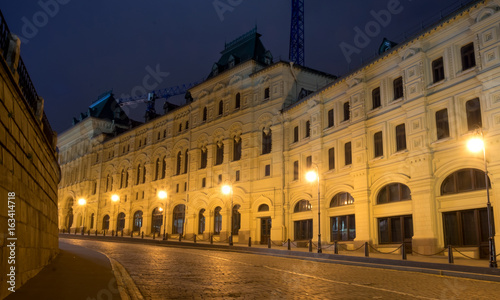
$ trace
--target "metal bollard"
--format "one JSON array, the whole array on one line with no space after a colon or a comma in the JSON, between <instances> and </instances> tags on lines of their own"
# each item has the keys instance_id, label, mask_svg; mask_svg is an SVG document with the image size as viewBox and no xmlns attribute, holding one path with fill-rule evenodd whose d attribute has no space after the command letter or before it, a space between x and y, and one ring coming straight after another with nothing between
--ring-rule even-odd
<instances>
[{"instance_id":1,"label":"metal bollard","mask_svg":"<svg viewBox=\"0 0 500 300\"><path fill-rule=\"evenodd\" d=\"M337 241L334 241L334 254L338 254L338 245Z\"/></svg>"},{"instance_id":2,"label":"metal bollard","mask_svg":"<svg viewBox=\"0 0 500 300\"><path fill-rule=\"evenodd\" d=\"M251 237L249 237L248 243L248 247L251 247Z\"/></svg>"},{"instance_id":3,"label":"metal bollard","mask_svg":"<svg viewBox=\"0 0 500 300\"><path fill-rule=\"evenodd\" d=\"M179 234L179 242L183 241L182 240L182 234Z\"/></svg>"},{"instance_id":4,"label":"metal bollard","mask_svg":"<svg viewBox=\"0 0 500 300\"><path fill-rule=\"evenodd\" d=\"M288 246L288 250L291 250L291 240L289 239L287 240Z\"/></svg>"},{"instance_id":5,"label":"metal bollard","mask_svg":"<svg viewBox=\"0 0 500 300\"><path fill-rule=\"evenodd\" d=\"M88 236L90 236L90 230L88 230Z\"/></svg>"},{"instance_id":6,"label":"metal bollard","mask_svg":"<svg viewBox=\"0 0 500 300\"><path fill-rule=\"evenodd\" d=\"M365 257L369 257L369 253L368 242L365 242Z\"/></svg>"},{"instance_id":7,"label":"metal bollard","mask_svg":"<svg viewBox=\"0 0 500 300\"><path fill-rule=\"evenodd\" d=\"M121 233L121 237L123 237L124 231L122 228Z\"/></svg>"},{"instance_id":8,"label":"metal bollard","mask_svg":"<svg viewBox=\"0 0 500 300\"><path fill-rule=\"evenodd\" d=\"M98 230L96 228L95 232L95 236L99 235L98 234Z\"/></svg>"},{"instance_id":9,"label":"metal bollard","mask_svg":"<svg viewBox=\"0 0 500 300\"><path fill-rule=\"evenodd\" d=\"M193 240L194 238L194 243L196 243L197 237L196 233L195 235L194 233Z\"/></svg>"},{"instance_id":10,"label":"metal bollard","mask_svg":"<svg viewBox=\"0 0 500 300\"><path fill-rule=\"evenodd\" d=\"M104 228L103 232L103 236L106 236L106 230Z\"/></svg>"},{"instance_id":11,"label":"metal bollard","mask_svg":"<svg viewBox=\"0 0 500 300\"><path fill-rule=\"evenodd\" d=\"M77 228L75 228L75 233L74 233L76 236L77 232Z\"/></svg>"},{"instance_id":12,"label":"metal bollard","mask_svg":"<svg viewBox=\"0 0 500 300\"><path fill-rule=\"evenodd\" d=\"M452 247L451 245L448 245L448 262L451 264L455 263L454 262L453 252Z\"/></svg>"},{"instance_id":13,"label":"metal bollard","mask_svg":"<svg viewBox=\"0 0 500 300\"><path fill-rule=\"evenodd\" d=\"M144 231L142 231L141 235L141 239L145 238L144 237Z\"/></svg>"},{"instance_id":14,"label":"metal bollard","mask_svg":"<svg viewBox=\"0 0 500 300\"><path fill-rule=\"evenodd\" d=\"M111 236L114 236L114 230L112 230L112 232Z\"/></svg>"},{"instance_id":15,"label":"metal bollard","mask_svg":"<svg viewBox=\"0 0 500 300\"><path fill-rule=\"evenodd\" d=\"M271 239L269 236L268 241L268 248L271 248Z\"/></svg>"},{"instance_id":16,"label":"metal bollard","mask_svg":"<svg viewBox=\"0 0 500 300\"><path fill-rule=\"evenodd\" d=\"M156 232L153 232L153 240L155 240Z\"/></svg>"},{"instance_id":17,"label":"metal bollard","mask_svg":"<svg viewBox=\"0 0 500 300\"><path fill-rule=\"evenodd\" d=\"M405 245L404 241L402 245L402 250L401 252L402 256L402 260L407 260Z\"/></svg>"},{"instance_id":18,"label":"metal bollard","mask_svg":"<svg viewBox=\"0 0 500 300\"><path fill-rule=\"evenodd\" d=\"M131 231L131 238L133 238L133 231Z\"/></svg>"},{"instance_id":19,"label":"metal bollard","mask_svg":"<svg viewBox=\"0 0 500 300\"><path fill-rule=\"evenodd\" d=\"M312 240L309 240L309 252L312 252Z\"/></svg>"},{"instance_id":20,"label":"metal bollard","mask_svg":"<svg viewBox=\"0 0 500 300\"><path fill-rule=\"evenodd\" d=\"M62 231L63 235L65 233L65 229L63 227L63 233Z\"/></svg>"},{"instance_id":21,"label":"metal bollard","mask_svg":"<svg viewBox=\"0 0 500 300\"><path fill-rule=\"evenodd\" d=\"M81 232L82 237L84 234L84 229L82 227Z\"/></svg>"},{"instance_id":22,"label":"metal bollard","mask_svg":"<svg viewBox=\"0 0 500 300\"><path fill-rule=\"evenodd\" d=\"M210 234L210 244L213 244L213 236L214 235Z\"/></svg>"},{"instance_id":23,"label":"metal bollard","mask_svg":"<svg viewBox=\"0 0 500 300\"><path fill-rule=\"evenodd\" d=\"M168 233L165 233L165 240L168 240Z\"/></svg>"}]
</instances>

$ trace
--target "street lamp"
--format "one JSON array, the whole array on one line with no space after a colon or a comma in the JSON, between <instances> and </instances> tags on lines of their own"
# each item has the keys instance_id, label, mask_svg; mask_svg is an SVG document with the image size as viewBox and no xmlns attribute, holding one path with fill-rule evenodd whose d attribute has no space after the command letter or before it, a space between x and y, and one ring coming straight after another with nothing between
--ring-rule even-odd
<instances>
[{"instance_id":1,"label":"street lamp","mask_svg":"<svg viewBox=\"0 0 500 300\"><path fill-rule=\"evenodd\" d=\"M165 201L165 205L164 203L165 209L159 208L159 209L161 213L164 209L164 220L163 225L164 229L163 234L163 240L167 239L166 238L166 212L167 214L166 205L167 205L166 200ZM165 191L161 190L158 193L158 198L160 199L167 199L167 194Z\"/></svg>"},{"instance_id":2,"label":"street lamp","mask_svg":"<svg viewBox=\"0 0 500 300\"><path fill-rule=\"evenodd\" d=\"M485 171L485 178L487 201L487 216L489 236L489 266L493 268L497 268L496 254L494 237L493 232L493 227L491 216L491 206L489 192L489 187L488 172L486 158L485 150L484 137L482 130L478 130L475 136L468 141L467 146L469 151L477 153L482 150L483 154L484 165Z\"/></svg>"},{"instance_id":3,"label":"street lamp","mask_svg":"<svg viewBox=\"0 0 500 300\"><path fill-rule=\"evenodd\" d=\"M320 196L319 175L319 170L317 165L315 163L316 171L312 170L308 171L306 174L306 179L307 181L312 183L316 181L317 181L318 204L318 248L317 252L322 254L321 239L321 224L320 220L321 216L320 207Z\"/></svg>"},{"instance_id":4,"label":"street lamp","mask_svg":"<svg viewBox=\"0 0 500 300\"><path fill-rule=\"evenodd\" d=\"M222 193L226 195L231 195L231 208L230 212L231 214L231 218L229 244L231 246L233 246L233 190L232 185L228 184L224 184L221 188Z\"/></svg>"},{"instance_id":5,"label":"street lamp","mask_svg":"<svg viewBox=\"0 0 500 300\"><path fill-rule=\"evenodd\" d=\"M81 198L78 200L78 204L81 206L85 206L84 209L84 211L82 223L82 234L83 236L85 222L85 218L86 206L87 202L84 198Z\"/></svg>"},{"instance_id":6,"label":"street lamp","mask_svg":"<svg viewBox=\"0 0 500 300\"><path fill-rule=\"evenodd\" d=\"M112 202L116 203L120 201L120 197L117 194L113 194L111 197ZM115 209L115 205L113 205L113 216L114 218ZM117 224L118 222L118 220L116 216L116 222ZM118 223L117 225L116 223L116 229L117 228L118 228L118 225L117 227ZM117 229L117 230L118 233L118 229ZM108 229L109 231L109 228Z\"/></svg>"}]
</instances>

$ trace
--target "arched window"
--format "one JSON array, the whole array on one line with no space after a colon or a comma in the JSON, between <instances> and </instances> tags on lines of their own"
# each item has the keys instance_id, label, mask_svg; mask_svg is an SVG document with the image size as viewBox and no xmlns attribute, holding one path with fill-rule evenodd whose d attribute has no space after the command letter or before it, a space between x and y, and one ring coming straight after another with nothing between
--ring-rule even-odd
<instances>
[{"instance_id":1,"label":"arched window","mask_svg":"<svg viewBox=\"0 0 500 300\"><path fill-rule=\"evenodd\" d=\"M240 101L241 103L240 99L241 99L240 93L237 93L235 97L235 109L241 108L240 107Z\"/></svg>"},{"instance_id":2,"label":"arched window","mask_svg":"<svg viewBox=\"0 0 500 300\"><path fill-rule=\"evenodd\" d=\"M207 149L201 149L200 164L200 169L202 169L206 168L208 159L207 154Z\"/></svg>"},{"instance_id":3,"label":"arched window","mask_svg":"<svg viewBox=\"0 0 500 300\"><path fill-rule=\"evenodd\" d=\"M310 211L311 209L311 205L309 201L305 200L301 200L295 205L294 209L294 213L306 211Z\"/></svg>"},{"instance_id":4,"label":"arched window","mask_svg":"<svg viewBox=\"0 0 500 300\"><path fill-rule=\"evenodd\" d=\"M180 150L177 155L177 160L176 171L176 175L179 175L181 171L181 158L182 154Z\"/></svg>"},{"instance_id":5,"label":"arched window","mask_svg":"<svg viewBox=\"0 0 500 300\"><path fill-rule=\"evenodd\" d=\"M119 231L123 230L125 226L125 212L124 214L123 212L118 214L117 223L117 225L116 230Z\"/></svg>"},{"instance_id":6,"label":"arched window","mask_svg":"<svg viewBox=\"0 0 500 300\"><path fill-rule=\"evenodd\" d=\"M122 170L120 177L120 189L124 188L123 187L124 179L124 170Z\"/></svg>"},{"instance_id":7,"label":"arched window","mask_svg":"<svg viewBox=\"0 0 500 300\"><path fill-rule=\"evenodd\" d=\"M205 230L205 217L204 215L205 209L201 209L199 212L199 219L198 232L199 234L203 234Z\"/></svg>"},{"instance_id":8,"label":"arched window","mask_svg":"<svg viewBox=\"0 0 500 300\"><path fill-rule=\"evenodd\" d=\"M241 159L241 153L242 147L241 149L242 143L241 139L240 137L236 137L234 138L233 149L233 161L237 161Z\"/></svg>"},{"instance_id":9,"label":"arched window","mask_svg":"<svg viewBox=\"0 0 500 300\"><path fill-rule=\"evenodd\" d=\"M222 227L222 216L220 212L221 212L221 207L216 207L214 211L214 233L215 235L219 235L221 231Z\"/></svg>"},{"instance_id":10,"label":"arched window","mask_svg":"<svg viewBox=\"0 0 500 300\"><path fill-rule=\"evenodd\" d=\"M110 186L109 184L110 180L110 175L107 175L106 180L106 192L109 190Z\"/></svg>"},{"instance_id":11,"label":"arched window","mask_svg":"<svg viewBox=\"0 0 500 300\"><path fill-rule=\"evenodd\" d=\"M205 121L203 122L207 121L207 107L204 107L203 112L202 121Z\"/></svg>"},{"instance_id":12,"label":"arched window","mask_svg":"<svg viewBox=\"0 0 500 300\"><path fill-rule=\"evenodd\" d=\"M269 210L269 206L266 204L261 204L258 208L258 212L270 211Z\"/></svg>"},{"instance_id":13,"label":"arched window","mask_svg":"<svg viewBox=\"0 0 500 300\"><path fill-rule=\"evenodd\" d=\"M272 148L272 134L271 129L267 129L266 131L265 127L262 132L262 154L267 154L271 152Z\"/></svg>"},{"instance_id":14,"label":"arched window","mask_svg":"<svg viewBox=\"0 0 500 300\"><path fill-rule=\"evenodd\" d=\"M159 233L160 232L163 221L163 214L158 207L154 209L152 213L151 232L155 233Z\"/></svg>"},{"instance_id":15,"label":"arched window","mask_svg":"<svg viewBox=\"0 0 500 300\"><path fill-rule=\"evenodd\" d=\"M129 175L128 170L125 170L125 181L124 185L126 189L128 187Z\"/></svg>"},{"instance_id":16,"label":"arched window","mask_svg":"<svg viewBox=\"0 0 500 300\"><path fill-rule=\"evenodd\" d=\"M68 212L67 219L67 226L68 230L72 227L73 223L73 209L74 208L70 207Z\"/></svg>"},{"instance_id":17,"label":"arched window","mask_svg":"<svg viewBox=\"0 0 500 300\"><path fill-rule=\"evenodd\" d=\"M164 156L162 162L162 170L161 179L164 179L166 176L166 160L167 160L166 156Z\"/></svg>"},{"instance_id":18,"label":"arched window","mask_svg":"<svg viewBox=\"0 0 500 300\"><path fill-rule=\"evenodd\" d=\"M188 161L189 163L188 156L188 151L186 148L184 159L184 173L187 173L188 171Z\"/></svg>"},{"instance_id":19,"label":"arched window","mask_svg":"<svg viewBox=\"0 0 500 300\"><path fill-rule=\"evenodd\" d=\"M183 227L185 211L185 204L176 205L173 211L173 222L172 233L175 234L183 234Z\"/></svg>"},{"instance_id":20,"label":"arched window","mask_svg":"<svg viewBox=\"0 0 500 300\"><path fill-rule=\"evenodd\" d=\"M158 157L156 161L155 175L154 180L158 180L159 179L160 167L160 161Z\"/></svg>"},{"instance_id":21,"label":"arched window","mask_svg":"<svg viewBox=\"0 0 500 300\"><path fill-rule=\"evenodd\" d=\"M90 223L90 229L93 229L94 219L94 213L91 214Z\"/></svg>"},{"instance_id":22,"label":"arched window","mask_svg":"<svg viewBox=\"0 0 500 300\"><path fill-rule=\"evenodd\" d=\"M486 188L485 177L485 173L478 169L461 169L447 176L443 182L441 186L441 195L453 194L485 189ZM488 179L488 187L490 188L491 186L489 178Z\"/></svg>"},{"instance_id":23,"label":"arched window","mask_svg":"<svg viewBox=\"0 0 500 300\"><path fill-rule=\"evenodd\" d=\"M103 218L102 229L105 230L109 230L109 223L110 219L109 215L105 215Z\"/></svg>"},{"instance_id":24,"label":"arched window","mask_svg":"<svg viewBox=\"0 0 500 300\"><path fill-rule=\"evenodd\" d=\"M220 117L223 113L223 102L224 101L220 100L218 106L218 114Z\"/></svg>"},{"instance_id":25,"label":"arched window","mask_svg":"<svg viewBox=\"0 0 500 300\"><path fill-rule=\"evenodd\" d=\"M349 193L345 192L341 192L341 193L336 194L332 199L330 203L330 207L335 207L339 206L350 205L354 203L354 199L353 198Z\"/></svg>"},{"instance_id":26,"label":"arched window","mask_svg":"<svg viewBox=\"0 0 500 300\"><path fill-rule=\"evenodd\" d=\"M234 235L238 235L241 223L241 215L239 212L240 205L234 205L232 212L232 234Z\"/></svg>"},{"instance_id":27,"label":"arched window","mask_svg":"<svg viewBox=\"0 0 500 300\"><path fill-rule=\"evenodd\" d=\"M224 145L222 141L220 141L219 143L218 141L216 148L216 158L215 165L219 165L223 163L224 157Z\"/></svg>"},{"instance_id":28,"label":"arched window","mask_svg":"<svg viewBox=\"0 0 500 300\"><path fill-rule=\"evenodd\" d=\"M143 218L143 212L141 211L136 211L134 214L133 227L133 231L140 231L142 226Z\"/></svg>"},{"instance_id":29,"label":"arched window","mask_svg":"<svg viewBox=\"0 0 500 300\"><path fill-rule=\"evenodd\" d=\"M403 201L407 200L411 200L410 189L406 185L399 183L393 183L385 186L381 189L378 195L377 200L377 204L381 204L386 203Z\"/></svg>"},{"instance_id":30,"label":"arched window","mask_svg":"<svg viewBox=\"0 0 500 300\"><path fill-rule=\"evenodd\" d=\"M146 167L144 164L143 168L142 179L142 183L145 183L146 177Z\"/></svg>"}]
</instances>

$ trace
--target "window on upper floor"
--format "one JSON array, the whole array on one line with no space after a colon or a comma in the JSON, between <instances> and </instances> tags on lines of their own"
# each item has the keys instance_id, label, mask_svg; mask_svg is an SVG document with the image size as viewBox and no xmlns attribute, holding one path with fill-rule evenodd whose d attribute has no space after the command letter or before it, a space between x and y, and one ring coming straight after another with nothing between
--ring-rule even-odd
<instances>
[{"instance_id":1,"label":"window on upper floor","mask_svg":"<svg viewBox=\"0 0 500 300\"><path fill-rule=\"evenodd\" d=\"M189 162L188 149L186 149L184 157L184 173L187 173L188 172Z\"/></svg>"},{"instance_id":2,"label":"window on upper floor","mask_svg":"<svg viewBox=\"0 0 500 300\"><path fill-rule=\"evenodd\" d=\"M206 168L207 164L208 157L207 154L207 150L205 149L201 149L200 162L200 169L202 169Z\"/></svg>"},{"instance_id":3,"label":"window on upper floor","mask_svg":"<svg viewBox=\"0 0 500 300\"><path fill-rule=\"evenodd\" d=\"M444 67L443 58L441 57L432 62L432 69L433 79L433 83L436 83L442 80L444 80L445 76L444 75Z\"/></svg>"},{"instance_id":4,"label":"window on upper floor","mask_svg":"<svg viewBox=\"0 0 500 300\"><path fill-rule=\"evenodd\" d=\"M395 129L396 129L396 151L401 151L406 149L407 148L406 141L405 124L403 123L404 124L397 125Z\"/></svg>"},{"instance_id":5,"label":"window on upper floor","mask_svg":"<svg viewBox=\"0 0 500 300\"><path fill-rule=\"evenodd\" d=\"M264 128L262 132L262 154L266 154L271 153L272 147L272 132L270 128L268 129ZM267 134L266 132L267 130Z\"/></svg>"},{"instance_id":6,"label":"window on upper floor","mask_svg":"<svg viewBox=\"0 0 500 300\"><path fill-rule=\"evenodd\" d=\"M308 121L310 120L306 121L305 126L305 138L311 137L310 136L311 129L310 126L310 121Z\"/></svg>"},{"instance_id":7,"label":"window on upper floor","mask_svg":"<svg viewBox=\"0 0 500 300\"><path fill-rule=\"evenodd\" d=\"M264 94L264 99L269 99L270 97L270 90L268 86L266 89L265 87Z\"/></svg>"},{"instance_id":8,"label":"window on upper floor","mask_svg":"<svg viewBox=\"0 0 500 300\"><path fill-rule=\"evenodd\" d=\"M394 100L399 99L403 97L403 82L402 77L398 77L393 81L394 99Z\"/></svg>"},{"instance_id":9,"label":"window on upper floor","mask_svg":"<svg viewBox=\"0 0 500 300\"><path fill-rule=\"evenodd\" d=\"M478 169L462 169L454 172L446 177L441 186L441 195L446 195L473 191L478 190L482 190L486 188L485 172ZM488 176L488 187L491 187L490 181Z\"/></svg>"},{"instance_id":10,"label":"window on upper floor","mask_svg":"<svg viewBox=\"0 0 500 300\"><path fill-rule=\"evenodd\" d=\"M333 147L328 149L328 160L329 170L331 170L335 169L335 150Z\"/></svg>"},{"instance_id":11,"label":"window on upper floor","mask_svg":"<svg viewBox=\"0 0 500 300\"><path fill-rule=\"evenodd\" d=\"M204 107L203 111L202 120L204 122L208 121L207 120L207 107Z\"/></svg>"},{"instance_id":12,"label":"window on upper floor","mask_svg":"<svg viewBox=\"0 0 500 300\"><path fill-rule=\"evenodd\" d=\"M179 175L181 172L181 168L182 162L181 164L182 154L180 150L177 154L176 163L176 175Z\"/></svg>"},{"instance_id":13,"label":"window on upper floor","mask_svg":"<svg viewBox=\"0 0 500 300\"><path fill-rule=\"evenodd\" d=\"M348 142L344 144L344 151L345 161L345 165L351 165L352 163L352 155L351 142Z\"/></svg>"},{"instance_id":14,"label":"window on upper floor","mask_svg":"<svg viewBox=\"0 0 500 300\"><path fill-rule=\"evenodd\" d=\"M312 167L312 156L307 156L306 159L306 168L309 169Z\"/></svg>"},{"instance_id":15,"label":"window on upper floor","mask_svg":"<svg viewBox=\"0 0 500 300\"><path fill-rule=\"evenodd\" d=\"M478 129L482 127L481 111L479 98L475 98L466 102L466 113L468 130L470 131Z\"/></svg>"},{"instance_id":16,"label":"window on upper floor","mask_svg":"<svg viewBox=\"0 0 500 300\"><path fill-rule=\"evenodd\" d=\"M242 143L241 138L239 137L234 137L233 142L233 161L237 161L241 159Z\"/></svg>"},{"instance_id":17,"label":"window on upper floor","mask_svg":"<svg viewBox=\"0 0 500 300\"><path fill-rule=\"evenodd\" d=\"M469 43L461 48L461 52L462 68L463 71L471 68L476 66L474 50L474 45L473 43Z\"/></svg>"},{"instance_id":18,"label":"window on upper floor","mask_svg":"<svg viewBox=\"0 0 500 300\"><path fill-rule=\"evenodd\" d=\"M220 117L223 113L223 102L224 101L220 100L218 106L218 114Z\"/></svg>"},{"instance_id":19,"label":"window on upper floor","mask_svg":"<svg viewBox=\"0 0 500 300\"><path fill-rule=\"evenodd\" d=\"M449 137L450 135L448 117L447 109L444 109L440 110L435 113L436 125L437 140L443 139Z\"/></svg>"},{"instance_id":20,"label":"window on upper floor","mask_svg":"<svg viewBox=\"0 0 500 300\"><path fill-rule=\"evenodd\" d=\"M329 109L327 113L328 123L328 128L333 127L334 125L334 111L335 110L331 109L330 110Z\"/></svg>"},{"instance_id":21,"label":"window on upper floor","mask_svg":"<svg viewBox=\"0 0 500 300\"><path fill-rule=\"evenodd\" d=\"M344 121L346 121L350 119L350 106L349 102L345 102L343 105L343 111Z\"/></svg>"},{"instance_id":22,"label":"window on upper floor","mask_svg":"<svg viewBox=\"0 0 500 300\"><path fill-rule=\"evenodd\" d=\"M219 165L223 163L224 157L224 146L223 142L218 142L216 148L216 158L215 165Z\"/></svg>"},{"instance_id":23,"label":"window on upper floor","mask_svg":"<svg viewBox=\"0 0 500 300\"><path fill-rule=\"evenodd\" d=\"M241 171L237 170L235 172L235 180L236 182L240 181L240 172Z\"/></svg>"},{"instance_id":24,"label":"window on upper floor","mask_svg":"<svg viewBox=\"0 0 500 300\"><path fill-rule=\"evenodd\" d=\"M373 109L377 108L381 106L381 102L380 87L378 87L372 90L372 109Z\"/></svg>"},{"instance_id":25,"label":"window on upper floor","mask_svg":"<svg viewBox=\"0 0 500 300\"><path fill-rule=\"evenodd\" d=\"M377 198L377 204L379 204L402 201L411 200L411 196L410 189L406 185L399 183L393 183L385 186L379 191Z\"/></svg>"},{"instance_id":26,"label":"window on upper floor","mask_svg":"<svg viewBox=\"0 0 500 300\"><path fill-rule=\"evenodd\" d=\"M293 164L293 180L298 180L299 178L299 163L298 161L294 161Z\"/></svg>"},{"instance_id":27,"label":"window on upper floor","mask_svg":"<svg viewBox=\"0 0 500 300\"><path fill-rule=\"evenodd\" d=\"M381 131L374 133L374 157L379 157L383 156L383 140L382 133Z\"/></svg>"},{"instance_id":28,"label":"window on upper floor","mask_svg":"<svg viewBox=\"0 0 500 300\"><path fill-rule=\"evenodd\" d=\"M265 164L265 169L264 176L270 176L270 166L268 163L266 166Z\"/></svg>"},{"instance_id":29,"label":"window on upper floor","mask_svg":"<svg viewBox=\"0 0 500 300\"><path fill-rule=\"evenodd\" d=\"M235 109L241 108L240 107L241 98L240 93L237 93L235 97Z\"/></svg>"},{"instance_id":30,"label":"window on upper floor","mask_svg":"<svg viewBox=\"0 0 500 300\"><path fill-rule=\"evenodd\" d=\"M299 136L299 130L298 126L295 126L294 129L293 142L295 142L293 143L298 142Z\"/></svg>"}]
</instances>

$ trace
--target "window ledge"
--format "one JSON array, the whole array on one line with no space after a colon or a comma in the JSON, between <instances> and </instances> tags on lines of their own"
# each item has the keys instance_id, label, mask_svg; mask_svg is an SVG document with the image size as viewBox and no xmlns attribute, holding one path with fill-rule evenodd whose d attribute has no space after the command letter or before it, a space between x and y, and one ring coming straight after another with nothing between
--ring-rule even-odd
<instances>
[{"instance_id":1,"label":"window ledge","mask_svg":"<svg viewBox=\"0 0 500 300\"><path fill-rule=\"evenodd\" d=\"M404 97L398 97L400 98L394 99L389 103L391 104L395 104L403 101L404 99Z\"/></svg>"},{"instance_id":2,"label":"window ledge","mask_svg":"<svg viewBox=\"0 0 500 300\"><path fill-rule=\"evenodd\" d=\"M380 160L382 160L384 157L384 155L376 157L374 157L374 158L370 160L370 162L374 162Z\"/></svg>"},{"instance_id":3,"label":"window ledge","mask_svg":"<svg viewBox=\"0 0 500 300\"><path fill-rule=\"evenodd\" d=\"M410 151L407 149L402 149L404 150L395 151L397 152L393 153L393 156L397 156L399 155L406 154Z\"/></svg>"},{"instance_id":4,"label":"window ledge","mask_svg":"<svg viewBox=\"0 0 500 300\"><path fill-rule=\"evenodd\" d=\"M477 65L468 69L459 71L456 75L457 75L457 77L463 76L469 73L470 73L474 72L478 70L478 66Z\"/></svg>"},{"instance_id":5,"label":"window ledge","mask_svg":"<svg viewBox=\"0 0 500 300\"><path fill-rule=\"evenodd\" d=\"M452 138L450 137L446 137L448 138L443 138L435 141L430 143L432 144L430 145L435 145L446 142L452 140Z\"/></svg>"},{"instance_id":6,"label":"window ledge","mask_svg":"<svg viewBox=\"0 0 500 300\"><path fill-rule=\"evenodd\" d=\"M433 88L442 84L446 81L446 78L443 79L437 82L433 83L427 87L428 89Z\"/></svg>"}]
</instances>

